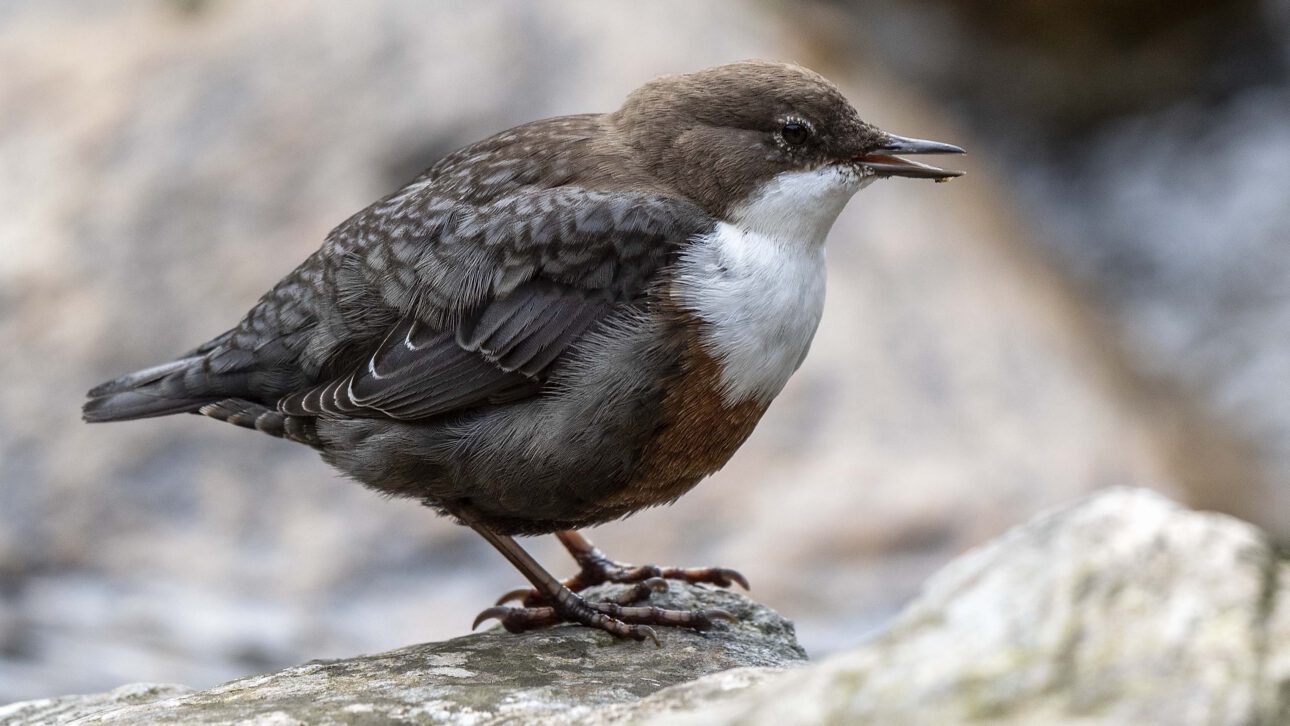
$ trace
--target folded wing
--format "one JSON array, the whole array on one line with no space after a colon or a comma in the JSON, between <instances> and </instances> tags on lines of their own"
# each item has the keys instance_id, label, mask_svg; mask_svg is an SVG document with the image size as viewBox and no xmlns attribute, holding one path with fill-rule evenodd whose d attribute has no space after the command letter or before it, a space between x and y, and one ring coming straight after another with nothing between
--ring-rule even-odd
<instances>
[{"instance_id":1,"label":"folded wing","mask_svg":"<svg viewBox=\"0 0 1290 726\"><path fill-rule=\"evenodd\" d=\"M383 417L405 420L423 419L465 408L524 397L536 391L552 363L613 306L607 295L544 280L533 280L463 317L454 329L435 330L414 318L405 318L392 328L376 350L351 372L319 386L284 398L278 408L289 415Z\"/></svg>"}]
</instances>

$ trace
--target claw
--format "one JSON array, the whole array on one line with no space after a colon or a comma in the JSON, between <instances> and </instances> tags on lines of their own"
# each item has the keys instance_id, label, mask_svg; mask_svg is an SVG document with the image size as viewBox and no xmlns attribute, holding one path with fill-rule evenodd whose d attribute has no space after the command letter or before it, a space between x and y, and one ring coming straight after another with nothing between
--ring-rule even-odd
<instances>
[{"instance_id":1,"label":"claw","mask_svg":"<svg viewBox=\"0 0 1290 726\"><path fill-rule=\"evenodd\" d=\"M698 630L706 630L714 626L714 619L734 622L735 618L729 612L720 609L696 610L671 610L650 606L624 606L609 602L586 603L589 608L624 623L635 624L654 624L675 627L686 627Z\"/></svg>"},{"instance_id":2,"label":"claw","mask_svg":"<svg viewBox=\"0 0 1290 726\"><path fill-rule=\"evenodd\" d=\"M636 604L669 587L666 578L679 579L694 583L710 583L726 586L737 581L747 589L747 581L737 572L723 568L661 568L650 565L637 567L612 561L575 531L565 530L555 533L580 565L580 573L562 583L552 576L509 536L500 535L473 517L471 510L465 509L455 513L478 532L513 563L533 585L535 589L517 589L503 595L494 606L479 613L472 625L472 631L488 619L497 619L508 632L517 633L564 623L579 624L604 631L618 638L650 639L659 647L661 642L653 626L682 627L701 631L711 628L717 620L735 621L733 614L718 608L703 610L671 610L653 606ZM606 582L630 585L600 601L590 602L577 593L587 587ZM504 605L515 599L522 599L522 608Z\"/></svg>"},{"instance_id":3,"label":"claw","mask_svg":"<svg viewBox=\"0 0 1290 726\"><path fill-rule=\"evenodd\" d=\"M647 625L638 625L633 629L641 636L636 639L641 642L647 637L652 640L656 648L661 648L661 641L656 632L653 628Z\"/></svg>"},{"instance_id":4,"label":"claw","mask_svg":"<svg viewBox=\"0 0 1290 726\"><path fill-rule=\"evenodd\" d=\"M577 532L567 530L555 533L580 566L579 573L560 583L543 571L546 581L529 577L539 588L511 590L498 599L495 606L479 614L472 629L485 620L496 617L509 632L520 632L564 622L574 622L604 630L618 637L629 637L639 641L649 638L662 645L652 625L707 630L717 621L733 622L737 619L726 610L671 610L639 604L668 589L668 579L697 584L708 584L725 588L737 584L747 591L751 588L747 580L739 571L721 567L689 568L634 565L613 561ZM575 594L600 583L613 583L630 586L591 603ZM499 548L506 552L518 547L512 542L499 540ZM512 607L505 604L519 600L521 607Z\"/></svg>"},{"instance_id":5,"label":"claw","mask_svg":"<svg viewBox=\"0 0 1290 726\"><path fill-rule=\"evenodd\" d=\"M724 570L724 571L728 578L735 583L739 584L745 591L750 591L751 589L749 582L740 572L730 569Z\"/></svg>"},{"instance_id":6,"label":"claw","mask_svg":"<svg viewBox=\"0 0 1290 726\"><path fill-rule=\"evenodd\" d=\"M520 588L508 592L502 595L494 604L499 606L509 602L526 599L530 595L536 592L530 588Z\"/></svg>"},{"instance_id":7,"label":"claw","mask_svg":"<svg viewBox=\"0 0 1290 726\"><path fill-rule=\"evenodd\" d=\"M557 533L580 566L580 572L562 582L571 592L580 592L588 587L603 583L633 584L635 588L610 599L615 602L625 604L645 599L650 593L639 586L646 582L650 591L663 591L666 587L666 580L673 579L695 584L709 584L725 588L737 584L745 590L752 589L746 577L736 570L718 567L695 568L661 567L654 565L632 565L611 560L576 532ZM518 589L507 593L497 600L497 606L520 599L522 605L530 608L553 604L535 589Z\"/></svg>"},{"instance_id":8,"label":"claw","mask_svg":"<svg viewBox=\"0 0 1290 726\"><path fill-rule=\"evenodd\" d=\"M737 617L724 609L714 608L713 608L702 611L704 616L710 620L715 619L722 620L728 622L733 623L738 621Z\"/></svg>"},{"instance_id":9,"label":"claw","mask_svg":"<svg viewBox=\"0 0 1290 726\"><path fill-rule=\"evenodd\" d=\"M663 578L676 579L692 583L706 583L728 588L733 584L738 584L745 590L751 589L747 579L738 571L727 568L667 568L658 572Z\"/></svg>"},{"instance_id":10,"label":"claw","mask_svg":"<svg viewBox=\"0 0 1290 726\"><path fill-rule=\"evenodd\" d=\"M529 630L556 624L561 620L554 607L533 607L519 608L503 606L497 606L485 610L478 615L472 627L473 631L480 623L491 618L497 619L508 632L519 633Z\"/></svg>"},{"instance_id":11,"label":"claw","mask_svg":"<svg viewBox=\"0 0 1290 726\"><path fill-rule=\"evenodd\" d=\"M476 630L480 624L489 619L497 618L501 622L513 608L500 606L500 602L506 602L502 599L497 606L486 609L480 612L475 619L470 630Z\"/></svg>"},{"instance_id":12,"label":"claw","mask_svg":"<svg viewBox=\"0 0 1290 726\"><path fill-rule=\"evenodd\" d=\"M706 630L713 627L715 620L735 621L735 617L723 609L691 610L670 610L652 606L630 606L608 601L588 602L575 595L572 600L558 599L562 606L524 607L495 606L480 612L472 625L472 631L487 619L497 619L507 631L516 633L557 624L562 621L580 623L601 629L619 637L629 637L638 641L653 640L656 646L661 646L661 641L652 625L658 625ZM636 585L634 589L649 593L657 588L657 583L646 581Z\"/></svg>"}]
</instances>

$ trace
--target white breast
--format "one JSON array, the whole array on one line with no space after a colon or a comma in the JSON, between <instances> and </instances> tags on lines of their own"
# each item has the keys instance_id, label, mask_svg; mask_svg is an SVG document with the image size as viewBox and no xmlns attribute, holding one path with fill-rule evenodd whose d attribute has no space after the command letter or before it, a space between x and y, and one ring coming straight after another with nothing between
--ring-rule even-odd
<instances>
[{"instance_id":1,"label":"white breast","mask_svg":"<svg viewBox=\"0 0 1290 726\"><path fill-rule=\"evenodd\" d=\"M680 261L674 292L681 304L705 322L702 341L707 351L722 363L721 394L729 405L753 399L766 404L778 394L804 358L822 315L826 279L824 238L846 201L867 181L845 167L828 167L811 172L786 172L775 177L711 233L692 242Z\"/></svg>"}]
</instances>

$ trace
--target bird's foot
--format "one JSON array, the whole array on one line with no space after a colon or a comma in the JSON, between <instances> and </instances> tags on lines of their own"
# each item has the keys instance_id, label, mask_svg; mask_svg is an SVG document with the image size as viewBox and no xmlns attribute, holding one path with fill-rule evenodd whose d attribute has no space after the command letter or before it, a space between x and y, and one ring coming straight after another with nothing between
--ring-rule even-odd
<instances>
[{"instance_id":1,"label":"bird's foot","mask_svg":"<svg viewBox=\"0 0 1290 726\"><path fill-rule=\"evenodd\" d=\"M619 582L630 585L624 592L593 602L579 595L568 585L554 578L511 537L498 534L480 520L469 509L463 508L455 513L509 559L536 588L529 597L527 589L503 596L498 605L479 613L473 627L490 618L498 619L509 632L522 632L566 622L576 623L606 631L616 636L642 640L648 638L660 643L653 626L683 627L699 630L710 629L717 620L735 621L734 616L722 609L673 610L634 604L667 587L663 576L727 585L734 581L747 585L740 573L719 568L689 570L677 568L640 568L612 562L576 531L566 530L555 533L583 568L572 584L579 590L603 582ZM500 603L523 596L525 607L507 607Z\"/></svg>"},{"instance_id":2,"label":"bird's foot","mask_svg":"<svg viewBox=\"0 0 1290 726\"><path fill-rule=\"evenodd\" d=\"M660 578L654 577L637 583L624 592L600 601L589 601L569 589L563 589L550 600L541 599L549 604L520 607L496 606L481 612L477 617L472 628L491 618L497 619L508 632L517 633L543 628L565 622L576 623L603 630L619 637L642 641L649 637L657 646L661 643L653 626L682 627L698 630L710 629L717 620L735 621L735 617L722 609L686 610L672 610L649 606L639 606L630 604L646 599L653 591L666 590L666 582Z\"/></svg>"},{"instance_id":3,"label":"bird's foot","mask_svg":"<svg viewBox=\"0 0 1290 726\"><path fill-rule=\"evenodd\" d=\"M652 577L642 581L631 583L631 587L597 601L622 605L636 604L647 599L655 592L663 592L667 590L667 582L662 577ZM500 606L513 601L520 601L525 608L537 608L551 605L546 596L531 588L520 588L509 592L498 599L495 605ZM590 586L578 586L573 577L561 583L572 592L578 592ZM570 587L571 582L576 587Z\"/></svg>"},{"instance_id":4,"label":"bird's foot","mask_svg":"<svg viewBox=\"0 0 1290 726\"><path fill-rule=\"evenodd\" d=\"M556 533L581 568L578 573L562 582L564 586L575 593L602 583L637 584L655 580L676 580L694 584L704 583L726 588L738 583L745 590L751 589L747 579L736 570L718 567L686 568L645 565L638 566L612 560L581 535L573 531ZM505 593L497 602L498 606L518 599L525 607L532 608L550 605L544 595L535 589L522 588ZM648 596L649 592L632 590L643 594L637 601ZM653 590L665 589L665 582L662 588L649 588Z\"/></svg>"},{"instance_id":5,"label":"bird's foot","mask_svg":"<svg viewBox=\"0 0 1290 726\"><path fill-rule=\"evenodd\" d=\"M657 578L682 581L692 584L710 584L725 588L738 584L745 590L750 589L747 579L736 570L718 567L696 567L692 568L662 567L655 565L633 565L612 560L592 546L588 552L574 554L581 571L568 580L574 584L569 588L577 590L603 583L631 584Z\"/></svg>"}]
</instances>

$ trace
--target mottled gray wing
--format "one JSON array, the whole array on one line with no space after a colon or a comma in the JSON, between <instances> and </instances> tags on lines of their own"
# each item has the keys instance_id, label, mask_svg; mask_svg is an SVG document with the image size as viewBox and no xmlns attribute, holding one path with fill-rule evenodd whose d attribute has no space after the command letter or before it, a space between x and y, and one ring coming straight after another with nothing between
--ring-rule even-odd
<instances>
[{"instance_id":1,"label":"mottled gray wing","mask_svg":"<svg viewBox=\"0 0 1290 726\"><path fill-rule=\"evenodd\" d=\"M112 420L199 410L207 404L233 399L289 412L417 419L484 403L532 395L549 374L553 363L590 327L617 307L637 303L685 240L712 228L716 221L695 205L659 190L622 147L607 141L605 117L585 115L545 120L514 128L449 155L412 183L355 214L332 231L323 246L261 298L235 327L171 364L142 371L96 388L84 412L88 420Z\"/></svg>"},{"instance_id":2,"label":"mottled gray wing","mask_svg":"<svg viewBox=\"0 0 1290 726\"><path fill-rule=\"evenodd\" d=\"M337 295L347 310L326 339L338 341L337 353L324 368L332 373L279 399L278 408L287 414L378 417L417 420L489 403L512 400L537 392L553 365L588 329L619 306L636 303L686 241L715 222L688 202L643 192L609 192L563 187L517 191L480 206L459 203L445 207L428 188L425 199L407 194L340 231L349 238L371 240L346 257L350 264L334 275ZM346 338L347 331L373 328L372 310L395 312L388 322L375 328L384 337Z\"/></svg>"},{"instance_id":3,"label":"mottled gray wing","mask_svg":"<svg viewBox=\"0 0 1290 726\"><path fill-rule=\"evenodd\" d=\"M533 280L463 317L454 329L438 330L415 318L405 318L395 325L370 357L349 374L282 400L279 409L293 415L372 416L409 420L421 419L485 403L495 403L523 397L536 392L547 368L594 323L611 309L614 301L602 291L590 291L544 280Z\"/></svg>"}]
</instances>

